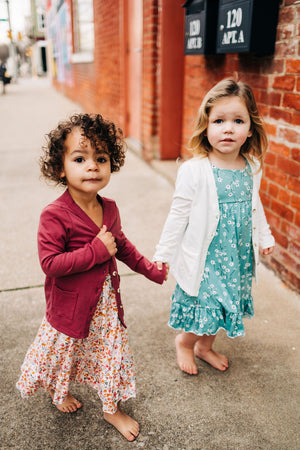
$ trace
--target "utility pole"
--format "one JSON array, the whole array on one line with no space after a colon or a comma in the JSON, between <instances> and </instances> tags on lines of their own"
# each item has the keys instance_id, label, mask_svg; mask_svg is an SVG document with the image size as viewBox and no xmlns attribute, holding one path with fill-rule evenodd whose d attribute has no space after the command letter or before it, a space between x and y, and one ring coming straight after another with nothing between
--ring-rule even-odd
<instances>
[{"instance_id":1,"label":"utility pole","mask_svg":"<svg viewBox=\"0 0 300 450\"><path fill-rule=\"evenodd\" d=\"M9 0L6 0L7 8L7 12L9 29L8 34L10 41L9 47L9 51L12 62L12 76L15 81L17 80L18 73L17 72L16 53L15 45L13 40L11 23L10 12Z\"/></svg>"}]
</instances>

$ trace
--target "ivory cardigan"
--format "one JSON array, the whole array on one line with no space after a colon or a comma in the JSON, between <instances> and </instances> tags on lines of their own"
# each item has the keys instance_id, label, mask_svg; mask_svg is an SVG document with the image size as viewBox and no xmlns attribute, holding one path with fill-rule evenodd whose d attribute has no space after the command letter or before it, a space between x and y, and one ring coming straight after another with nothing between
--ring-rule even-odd
<instances>
[{"instance_id":1,"label":"ivory cardigan","mask_svg":"<svg viewBox=\"0 0 300 450\"><path fill-rule=\"evenodd\" d=\"M171 272L182 289L191 296L197 296L203 275L208 248L214 236L219 220L219 211L217 190L211 165L207 157L197 156L183 163L179 168L176 183L172 204L161 235L153 260L169 263ZM255 259L254 270L255 278L259 257L259 245L263 248L274 246L274 240L265 216L259 195L259 190L262 173L257 171L259 167L257 159L251 158L249 161L253 175L252 214L252 239Z\"/></svg>"}]
</instances>

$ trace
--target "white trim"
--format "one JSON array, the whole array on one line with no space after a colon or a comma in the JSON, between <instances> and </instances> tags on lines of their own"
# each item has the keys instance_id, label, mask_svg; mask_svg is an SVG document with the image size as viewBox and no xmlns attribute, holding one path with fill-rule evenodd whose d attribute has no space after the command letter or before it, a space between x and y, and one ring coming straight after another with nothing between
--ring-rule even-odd
<instances>
[{"instance_id":1,"label":"white trim","mask_svg":"<svg viewBox=\"0 0 300 450\"><path fill-rule=\"evenodd\" d=\"M78 63L89 63L94 61L94 57L93 52L79 52L81 53L76 53L72 54L71 58L71 62L75 64Z\"/></svg>"}]
</instances>

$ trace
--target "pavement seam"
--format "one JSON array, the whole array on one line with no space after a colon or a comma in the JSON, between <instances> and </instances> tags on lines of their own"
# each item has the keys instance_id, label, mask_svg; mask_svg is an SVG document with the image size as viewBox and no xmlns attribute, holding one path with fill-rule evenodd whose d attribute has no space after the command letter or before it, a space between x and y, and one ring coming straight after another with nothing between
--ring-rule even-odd
<instances>
[{"instance_id":1,"label":"pavement seam","mask_svg":"<svg viewBox=\"0 0 300 450\"><path fill-rule=\"evenodd\" d=\"M0 289L0 293L6 292L10 292L23 290L39 288L44 287L44 284L38 284L40 285L35 285L19 287L11 288ZM121 274L120 277L127 277L140 275L137 273L124 273L126 274Z\"/></svg>"}]
</instances>

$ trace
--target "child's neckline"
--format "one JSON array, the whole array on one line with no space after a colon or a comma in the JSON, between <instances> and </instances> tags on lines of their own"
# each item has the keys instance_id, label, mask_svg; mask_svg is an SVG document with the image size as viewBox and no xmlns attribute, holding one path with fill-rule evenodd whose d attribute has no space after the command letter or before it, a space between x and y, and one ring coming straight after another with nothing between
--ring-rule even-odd
<instances>
[{"instance_id":1,"label":"child's neckline","mask_svg":"<svg viewBox=\"0 0 300 450\"><path fill-rule=\"evenodd\" d=\"M217 166L213 163L210 162L211 167L219 170L226 171L245 171L246 169L247 162L244 168L237 169L221 168Z\"/></svg>"},{"instance_id":2,"label":"child's neckline","mask_svg":"<svg viewBox=\"0 0 300 450\"><path fill-rule=\"evenodd\" d=\"M242 168L230 169L232 168L225 168L219 167L214 163L209 160L209 162L212 168L219 169L217 170L230 171L245 171L247 167L248 162L246 158L244 158L245 164L246 165Z\"/></svg>"}]
</instances>

